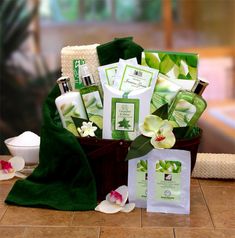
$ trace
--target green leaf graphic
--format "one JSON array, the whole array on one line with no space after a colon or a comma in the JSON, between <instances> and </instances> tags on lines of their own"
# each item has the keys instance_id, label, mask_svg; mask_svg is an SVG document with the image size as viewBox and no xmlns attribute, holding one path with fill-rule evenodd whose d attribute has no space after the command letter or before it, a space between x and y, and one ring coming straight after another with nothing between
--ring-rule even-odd
<instances>
[{"instance_id":1,"label":"green leaf graphic","mask_svg":"<svg viewBox=\"0 0 235 238\"><path fill-rule=\"evenodd\" d=\"M174 63L168 55L165 55L163 59L162 59L160 64L159 71L164 74L166 74L171 70L174 65Z\"/></svg>"},{"instance_id":2,"label":"green leaf graphic","mask_svg":"<svg viewBox=\"0 0 235 238\"><path fill-rule=\"evenodd\" d=\"M169 54L170 59L178 66L180 66L180 62L181 60L180 56Z\"/></svg>"},{"instance_id":3,"label":"green leaf graphic","mask_svg":"<svg viewBox=\"0 0 235 238\"><path fill-rule=\"evenodd\" d=\"M62 114L65 116L73 110L75 106L71 103L69 104L63 104L61 107Z\"/></svg>"},{"instance_id":4,"label":"green leaf graphic","mask_svg":"<svg viewBox=\"0 0 235 238\"><path fill-rule=\"evenodd\" d=\"M125 119L127 118L123 118L123 120L118 122L119 123L119 127L124 127L122 128L129 129L127 128L131 127L128 120Z\"/></svg>"},{"instance_id":5,"label":"green leaf graphic","mask_svg":"<svg viewBox=\"0 0 235 238\"><path fill-rule=\"evenodd\" d=\"M161 61L163 61L161 60L165 57L166 53L160 52L159 51L158 55Z\"/></svg>"},{"instance_id":6,"label":"green leaf graphic","mask_svg":"<svg viewBox=\"0 0 235 238\"><path fill-rule=\"evenodd\" d=\"M160 63L158 59L154 54L149 52L145 52L145 60L148 66L152 68L159 69L159 65Z\"/></svg>"},{"instance_id":7,"label":"green leaf graphic","mask_svg":"<svg viewBox=\"0 0 235 238\"><path fill-rule=\"evenodd\" d=\"M198 56L196 55L189 55L185 57L185 62L186 60L187 65L192 67L197 68L198 64Z\"/></svg>"},{"instance_id":8,"label":"green leaf graphic","mask_svg":"<svg viewBox=\"0 0 235 238\"><path fill-rule=\"evenodd\" d=\"M192 79L196 80L197 78L197 68L196 68L189 66L188 69Z\"/></svg>"}]
</instances>

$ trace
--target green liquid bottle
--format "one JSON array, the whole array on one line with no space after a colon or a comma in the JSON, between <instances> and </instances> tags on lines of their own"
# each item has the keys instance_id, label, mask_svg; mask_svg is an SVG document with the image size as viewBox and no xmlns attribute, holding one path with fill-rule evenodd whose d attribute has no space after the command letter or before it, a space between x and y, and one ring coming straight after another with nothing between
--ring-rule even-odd
<instances>
[{"instance_id":1,"label":"green liquid bottle","mask_svg":"<svg viewBox=\"0 0 235 238\"><path fill-rule=\"evenodd\" d=\"M180 90L177 94L169 109L169 120L174 121L178 127L187 127L185 126L193 127L197 122L200 117L204 111L206 109L207 105L206 101L199 95L193 92Z\"/></svg>"},{"instance_id":2,"label":"green liquid bottle","mask_svg":"<svg viewBox=\"0 0 235 238\"><path fill-rule=\"evenodd\" d=\"M95 83L93 77L90 72L86 63L82 65L80 65L80 70L82 81L84 85L84 87L79 90L84 104L85 108L89 121L90 121L94 122L101 130L103 127L103 104L99 90L99 88Z\"/></svg>"}]
</instances>

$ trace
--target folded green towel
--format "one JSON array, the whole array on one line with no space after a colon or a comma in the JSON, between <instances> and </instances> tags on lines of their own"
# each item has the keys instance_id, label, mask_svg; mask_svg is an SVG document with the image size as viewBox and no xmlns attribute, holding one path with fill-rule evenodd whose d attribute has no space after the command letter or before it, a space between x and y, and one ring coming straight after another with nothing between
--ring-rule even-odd
<instances>
[{"instance_id":1,"label":"folded green towel","mask_svg":"<svg viewBox=\"0 0 235 238\"><path fill-rule=\"evenodd\" d=\"M139 45L134 42L133 43L132 37L128 37L124 38L116 38L112 41L98 46L97 48L97 52L99 60L100 65L104 65L113 63L118 62L120 58L123 59L128 59L136 57L139 64L141 63L141 54L143 50L143 48Z\"/></svg>"},{"instance_id":2,"label":"folded green towel","mask_svg":"<svg viewBox=\"0 0 235 238\"><path fill-rule=\"evenodd\" d=\"M55 98L60 95L59 87L56 85L52 91L48 96L43 107L43 123L41 133L40 158L39 164L32 174L24 180L17 180L7 197L5 203L34 207L46 207L61 210L93 210L97 204L96 189L95 180L86 156L75 136L71 133L62 127L55 104Z\"/></svg>"}]
</instances>

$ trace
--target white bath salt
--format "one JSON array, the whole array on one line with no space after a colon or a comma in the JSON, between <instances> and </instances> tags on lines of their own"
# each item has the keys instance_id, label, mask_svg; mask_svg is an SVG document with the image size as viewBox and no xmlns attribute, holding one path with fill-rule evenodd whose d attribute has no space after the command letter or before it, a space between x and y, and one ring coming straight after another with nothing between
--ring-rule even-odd
<instances>
[{"instance_id":1,"label":"white bath salt","mask_svg":"<svg viewBox=\"0 0 235 238\"><path fill-rule=\"evenodd\" d=\"M25 131L25 132L16 137L11 140L9 144L13 146L39 146L40 144L40 137L36 134L30 131Z\"/></svg>"}]
</instances>

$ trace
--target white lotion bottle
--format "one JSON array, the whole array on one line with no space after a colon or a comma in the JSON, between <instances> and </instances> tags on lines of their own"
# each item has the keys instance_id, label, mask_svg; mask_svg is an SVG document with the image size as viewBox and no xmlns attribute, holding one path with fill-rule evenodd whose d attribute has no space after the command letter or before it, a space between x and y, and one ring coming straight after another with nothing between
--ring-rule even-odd
<instances>
[{"instance_id":1,"label":"white lotion bottle","mask_svg":"<svg viewBox=\"0 0 235 238\"><path fill-rule=\"evenodd\" d=\"M87 121L87 117L85 109L82 100L81 96L79 92L72 91L72 89L69 77L60 77L57 81L58 84L61 92L61 95L55 99L55 103L57 108L64 128L65 128L71 132L76 136L79 136L75 125L73 121L72 117L86 119Z\"/></svg>"}]
</instances>

